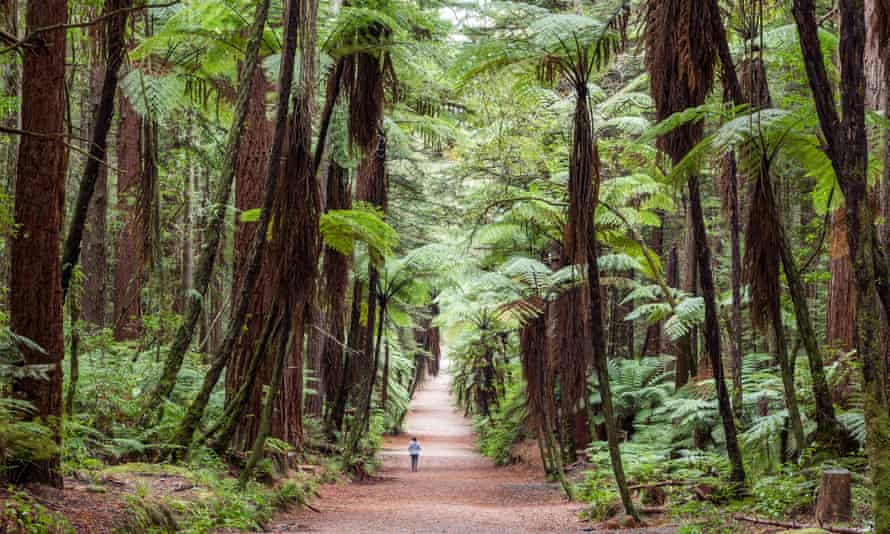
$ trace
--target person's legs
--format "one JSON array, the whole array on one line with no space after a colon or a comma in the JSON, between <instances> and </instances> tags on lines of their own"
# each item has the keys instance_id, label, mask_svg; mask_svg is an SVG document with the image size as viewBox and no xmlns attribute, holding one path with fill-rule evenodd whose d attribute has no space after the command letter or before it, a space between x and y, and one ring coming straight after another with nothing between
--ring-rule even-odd
<instances>
[{"instance_id":1,"label":"person's legs","mask_svg":"<svg viewBox=\"0 0 890 534\"><path fill-rule=\"evenodd\" d=\"M417 469L418 462L419 456L417 455L411 455L411 471L416 473Z\"/></svg>"}]
</instances>

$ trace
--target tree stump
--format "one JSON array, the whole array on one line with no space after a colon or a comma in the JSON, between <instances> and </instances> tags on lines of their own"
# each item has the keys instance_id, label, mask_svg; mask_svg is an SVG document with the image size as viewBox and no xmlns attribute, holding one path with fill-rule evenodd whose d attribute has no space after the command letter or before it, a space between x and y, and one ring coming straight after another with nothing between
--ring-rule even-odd
<instances>
[{"instance_id":1,"label":"tree stump","mask_svg":"<svg viewBox=\"0 0 890 534\"><path fill-rule=\"evenodd\" d=\"M654 486L652 487L644 488L641 501L643 505L656 506L663 506L666 501L666 492L662 487Z\"/></svg>"},{"instance_id":2,"label":"tree stump","mask_svg":"<svg viewBox=\"0 0 890 534\"><path fill-rule=\"evenodd\" d=\"M816 509L816 518L819 523L832 523L849 521L852 515L851 480L851 472L845 469L829 469L824 471L818 494Z\"/></svg>"}]
</instances>

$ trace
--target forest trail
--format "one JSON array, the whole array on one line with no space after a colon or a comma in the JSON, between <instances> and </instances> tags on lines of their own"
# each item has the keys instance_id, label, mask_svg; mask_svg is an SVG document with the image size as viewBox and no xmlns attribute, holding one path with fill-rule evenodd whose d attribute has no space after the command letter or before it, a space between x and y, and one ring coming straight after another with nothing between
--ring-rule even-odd
<instances>
[{"instance_id":1,"label":"forest trail","mask_svg":"<svg viewBox=\"0 0 890 534\"><path fill-rule=\"evenodd\" d=\"M328 486L322 489L322 498L314 503L321 513L304 510L279 518L269 530L278 533L309 532L346 533L514 533L577 532L582 528L576 517L580 504L566 502L558 485L548 483L538 471L520 466L498 468L475 450L473 434L468 420L452 406L449 390L450 377L444 370L439 376L427 382L412 401L404 435L387 438L381 453L382 466L376 481ZM416 436L423 447L418 473L410 473L407 446L410 436Z\"/></svg>"}]
</instances>

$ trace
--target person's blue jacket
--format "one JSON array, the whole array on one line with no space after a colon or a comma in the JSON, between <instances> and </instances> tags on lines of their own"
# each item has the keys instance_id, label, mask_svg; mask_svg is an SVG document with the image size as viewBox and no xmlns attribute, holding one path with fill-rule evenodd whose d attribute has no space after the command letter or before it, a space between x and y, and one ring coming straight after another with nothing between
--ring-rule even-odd
<instances>
[{"instance_id":1,"label":"person's blue jacket","mask_svg":"<svg viewBox=\"0 0 890 534\"><path fill-rule=\"evenodd\" d=\"M419 455L422 449L418 441L411 441L408 448L409 450L409 454L412 455Z\"/></svg>"}]
</instances>

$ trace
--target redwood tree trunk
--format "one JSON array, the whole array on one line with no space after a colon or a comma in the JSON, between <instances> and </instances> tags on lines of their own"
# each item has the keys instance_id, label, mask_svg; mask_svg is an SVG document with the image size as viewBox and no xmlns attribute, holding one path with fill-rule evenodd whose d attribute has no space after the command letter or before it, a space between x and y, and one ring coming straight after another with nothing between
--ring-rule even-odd
<instances>
[{"instance_id":1,"label":"redwood tree trunk","mask_svg":"<svg viewBox=\"0 0 890 534\"><path fill-rule=\"evenodd\" d=\"M20 227L11 245L10 325L13 332L30 339L42 347L45 353L22 347L25 363L49 365L48 380L23 379L13 382L13 395L17 398L32 403L35 409L33 416L48 425L57 444L61 442L60 429L62 409L62 361L64 354L60 248L66 164L65 146L63 142L65 107L65 72L66 30L44 32L40 44L23 48L22 113L22 129L37 134L22 137L19 148L16 179L15 220ZM54 451L48 458L36 461L18 461L12 457L7 466L10 480L18 483L37 482L61 487L60 454ZM29 0L27 7L27 31L67 23L67 0Z\"/></svg>"},{"instance_id":2,"label":"redwood tree trunk","mask_svg":"<svg viewBox=\"0 0 890 534\"><path fill-rule=\"evenodd\" d=\"M271 147L274 127L266 117L265 95L270 87L262 72L262 68L258 66L252 74L254 78L242 145L237 163L235 201L237 210L242 211L261 207L263 200L268 152ZM233 352L230 364L226 367L225 388L227 402L231 402L243 382L265 323L269 319L272 309L273 299L268 287L269 283L268 261L263 260L256 285L250 296L250 305L243 330ZM247 408L234 435L233 446L235 450L246 451L250 450L258 434L264 394L262 387L253 387L247 398ZM234 234L234 275L232 289L232 301L236 302L244 279L257 224L253 222L238 222ZM272 358L263 358L256 376L259 384L269 384L274 363Z\"/></svg>"},{"instance_id":3,"label":"redwood tree trunk","mask_svg":"<svg viewBox=\"0 0 890 534\"><path fill-rule=\"evenodd\" d=\"M329 247L325 247L323 262L323 285L325 326L324 343L322 350L321 367L322 382L327 400L335 403L344 385L344 357L346 298L349 280L350 258ZM330 210L351 209L351 188L348 178L347 170L331 160L328 177L326 209Z\"/></svg>"},{"instance_id":4,"label":"redwood tree trunk","mask_svg":"<svg viewBox=\"0 0 890 534\"><path fill-rule=\"evenodd\" d=\"M119 170L117 187L118 207L122 221L120 232L117 242L117 259L114 277L114 308L113 323L115 340L137 339L141 331L142 306L141 297L143 269L144 263L143 252L145 248L147 227L142 226L138 208L142 194L141 149L142 121L129 101L125 97L120 97L120 117L117 147L117 165Z\"/></svg>"},{"instance_id":5,"label":"redwood tree trunk","mask_svg":"<svg viewBox=\"0 0 890 534\"><path fill-rule=\"evenodd\" d=\"M99 167L94 191L87 215L83 236L82 269L85 276L82 299L80 306L82 319L96 326L104 326L105 314L107 266L107 253L106 240L107 226L106 222L107 212L107 182L108 168L104 164ZM98 116L105 68L100 55L95 53L92 70L91 91L93 102L93 117Z\"/></svg>"},{"instance_id":6,"label":"redwood tree trunk","mask_svg":"<svg viewBox=\"0 0 890 534\"><path fill-rule=\"evenodd\" d=\"M830 278L828 299L827 324L827 341L845 351L849 350L854 346L856 297L852 264L847 237L847 228L845 210L842 206L833 214L830 232Z\"/></svg>"},{"instance_id":7,"label":"redwood tree trunk","mask_svg":"<svg viewBox=\"0 0 890 534\"><path fill-rule=\"evenodd\" d=\"M118 12L114 16L108 17L105 30L106 44L105 42L106 56L104 76L101 94L92 125L92 137L89 149L89 157L86 162L75 205L69 232L63 247L62 270L62 282L63 294L67 293L72 271L80 258L82 238L92 197L106 158L108 133L111 127L114 110L114 103L118 82L118 72L122 63L124 54L124 34L128 12L124 10L132 5L132 0L105 0L105 13Z\"/></svg>"},{"instance_id":8,"label":"redwood tree trunk","mask_svg":"<svg viewBox=\"0 0 890 534\"><path fill-rule=\"evenodd\" d=\"M297 31L301 53L299 86L293 95L291 124L284 173L285 179L280 182L273 213L276 221L276 237L270 250L274 264L273 281L277 296L287 302L285 309L292 310L292 316L284 318L291 321L292 339L288 354L288 361L282 375L281 393L272 423L272 434L295 447L300 447L303 431L303 375L305 348L304 339L315 292L321 243L318 229L321 204L319 186L313 168L312 129L315 76L316 0L301 0L299 9L295 0L289 0L286 7L288 25L300 23ZM296 8L300 13L291 13Z\"/></svg>"}]
</instances>

